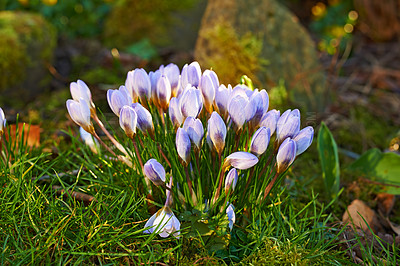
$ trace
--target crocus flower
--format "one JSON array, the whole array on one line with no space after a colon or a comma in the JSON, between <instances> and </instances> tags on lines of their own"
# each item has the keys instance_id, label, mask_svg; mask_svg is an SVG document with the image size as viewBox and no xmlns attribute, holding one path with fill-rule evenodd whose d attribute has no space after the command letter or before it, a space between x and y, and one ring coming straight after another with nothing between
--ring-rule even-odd
<instances>
[{"instance_id":1,"label":"crocus flower","mask_svg":"<svg viewBox=\"0 0 400 266\"><path fill-rule=\"evenodd\" d=\"M225 146L225 140L227 132L227 129L225 124L223 120L220 115L216 112L214 111L211 115L210 119L208 120L208 124L207 128L208 132L208 136L218 154L221 155Z\"/></svg>"},{"instance_id":2,"label":"crocus flower","mask_svg":"<svg viewBox=\"0 0 400 266\"><path fill-rule=\"evenodd\" d=\"M282 143L279 147L279 149L276 157L277 163L277 173L279 174L284 172L293 162L295 160L297 147L296 146L296 142L290 138L288 136Z\"/></svg>"},{"instance_id":3,"label":"crocus flower","mask_svg":"<svg viewBox=\"0 0 400 266\"><path fill-rule=\"evenodd\" d=\"M157 212L152 216L150 218L146 223L144 228L149 228L144 231L144 233L150 234L154 232L158 233L161 237L165 238L172 234L174 237L179 238L180 232L179 233L180 227L180 223L172 211L168 206L165 206Z\"/></svg>"},{"instance_id":4,"label":"crocus flower","mask_svg":"<svg viewBox=\"0 0 400 266\"><path fill-rule=\"evenodd\" d=\"M214 101L219 114L225 119L227 118L228 112L228 104L232 90L231 84L230 86L229 84L227 88L225 85L220 85L217 89L215 95L215 97Z\"/></svg>"},{"instance_id":5,"label":"crocus flower","mask_svg":"<svg viewBox=\"0 0 400 266\"><path fill-rule=\"evenodd\" d=\"M185 118L189 116L193 117L197 117L200 112L201 112L203 104L200 90L199 90L194 87L192 87L188 86L183 93L181 97L180 102L181 110L182 114Z\"/></svg>"},{"instance_id":6,"label":"crocus flower","mask_svg":"<svg viewBox=\"0 0 400 266\"><path fill-rule=\"evenodd\" d=\"M235 222L235 217L234 206L231 204L230 203L226 210L227 218L228 216L229 225L228 225L230 229L231 231L233 227L233 225Z\"/></svg>"},{"instance_id":7,"label":"crocus flower","mask_svg":"<svg viewBox=\"0 0 400 266\"><path fill-rule=\"evenodd\" d=\"M259 126L261 127L265 127L270 129L271 136L273 135L276 129L278 118L279 120L280 115L280 111L274 109L264 113L264 115L262 117L260 123L259 121Z\"/></svg>"},{"instance_id":8,"label":"crocus flower","mask_svg":"<svg viewBox=\"0 0 400 266\"><path fill-rule=\"evenodd\" d=\"M308 126L299 131L299 132L293 139L296 143L297 148L296 155L297 156L304 152L311 144L313 140L314 133L314 129L310 126Z\"/></svg>"},{"instance_id":9,"label":"crocus flower","mask_svg":"<svg viewBox=\"0 0 400 266\"><path fill-rule=\"evenodd\" d=\"M247 121L251 121L250 122L252 126L253 127L257 126L263 115L267 110L269 102L268 97L268 95L265 90L261 90L261 92L259 92L258 89L254 90L250 98L249 99L249 104L245 107L250 110L246 112L248 115Z\"/></svg>"},{"instance_id":10,"label":"crocus flower","mask_svg":"<svg viewBox=\"0 0 400 266\"><path fill-rule=\"evenodd\" d=\"M285 111L279 119L277 123L276 135L278 144L280 143L288 137L292 138L293 137L300 131L300 114L298 109L296 109L292 111L289 110Z\"/></svg>"},{"instance_id":11,"label":"crocus flower","mask_svg":"<svg viewBox=\"0 0 400 266\"><path fill-rule=\"evenodd\" d=\"M94 134L95 133L93 125L91 122L90 117L90 109L89 105L85 99L81 98L80 97L79 101L71 100L72 99L67 100L66 105L69 113L73 121L80 126L86 131L90 133L90 134Z\"/></svg>"},{"instance_id":12,"label":"crocus flower","mask_svg":"<svg viewBox=\"0 0 400 266\"><path fill-rule=\"evenodd\" d=\"M228 173L225 179L225 192L227 195L230 189L231 189L233 192L235 188L238 180L238 173L236 169L237 168L232 168Z\"/></svg>"},{"instance_id":13,"label":"crocus flower","mask_svg":"<svg viewBox=\"0 0 400 266\"><path fill-rule=\"evenodd\" d=\"M192 117L187 117L183 125L183 129L188 133L190 139L195 146L197 150L200 150L201 146L201 142L204 135L204 129L201 121Z\"/></svg>"},{"instance_id":14,"label":"crocus flower","mask_svg":"<svg viewBox=\"0 0 400 266\"><path fill-rule=\"evenodd\" d=\"M128 91L125 86L120 86L118 90L109 89L107 92L107 100L110 107L113 112L118 116L120 115L120 111L123 106L131 104L132 100L130 96Z\"/></svg>"},{"instance_id":15,"label":"crocus flower","mask_svg":"<svg viewBox=\"0 0 400 266\"><path fill-rule=\"evenodd\" d=\"M2 134L3 134L5 126L6 126L6 120L5 115L1 107L0 110L0 138Z\"/></svg>"},{"instance_id":16,"label":"crocus flower","mask_svg":"<svg viewBox=\"0 0 400 266\"><path fill-rule=\"evenodd\" d=\"M181 76L181 85L184 90L189 83L192 86L196 87L199 85L201 74L201 70L200 66L198 62L195 61L190 64L186 64L182 69Z\"/></svg>"},{"instance_id":17,"label":"crocus flower","mask_svg":"<svg viewBox=\"0 0 400 266\"><path fill-rule=\"evenodd\" d=\"M181 112L180 103L178 98L174 97L170 99L169 108L169 116L175 128L176 128L180 127L183 121L183 116Z\"/></svg>"},{"instance_id":18,"label":"crocus flower","mask_svg":"<svg viewBox=\"0 0 400 266\"><path fill-rule=\"evenodd\" d=\"M230 116L232 120L236 126L237 131L241 129L246 121L247 118L252 114L253 114L253 110L249 104L249 108L245 108L247 107L249 102L247 98L241 96L241 95L237 95L231 99L229 103L228 110Z\"/></svg>"},{"instance_id":19,"label":"crocus flower","mask_svg":"<svg viewBox=\"0 0 400 266\"><path fill-rule=\"evenodd\" d=\"M139 92L135 91L134 84L134 70L127 72L127 77L125 82L125 86L127 89L132 100L132 102L136 102L138 97L138 93Z\"/></svg>"},{"instance_id":20,"label":"crocus flower","mask_svg":"<svg viewBox=\"0 0 400 266\"><path fill-rule=\"evenodd\" d=\"M251 140L250 149L251 153L256 154L254 155L259 156L264 153L267 149L270 139L270 129L265 127L260 127L253 135Z\"/></svg>"},{"instance_id":21,"label":"crocus flower","mask_svg":"<svg viewBox=\"0 0 400 266\"><path fill-rule=\"evenodd\" d=\"M171 63L164 67L162 66L161 65L160 70L161 74L166 76L170 82L172 94L175 97L177 94L177 89L179 85L180 70L176 64Z\"/></svg>"},{"instance_id":22,"label":"crocus flower","mask_svg":"<svg viewBox=\"0 0 400 266\"><path fill-rule=\"evenodd\" d=\"M216 90L219 86L219 83L218 78L214 71L210 70L205 70L200 80L199 89L200 89L204 99L204 104L206 109L210 114L213 110L212 106L213 106Z\"/></svg>"},{"instance_id":23,"label":"crocus flower","mask_svg":"<svg viewBox=\"0 0 400 266\"><path fill-rule=\"evenodd\" d=\"M137 117L137 115L135 111L131 106L126 105L121 108L119 118L119 122L121 127L129 138L132 139L136 133Z\"/></svg>"},{"instance_id":24,"label":"crocus flower","mask_svg":"<svg viewBox=\"0 0 400 266\"><path fill-rule=\"evenodd\" d=\"M151 84L151 98L154 103L158 103L156 102L157 96L157 85L159 80L161 76L161 71L159 70L154 71L156 72L151 71L149 72L149 76Z\"/></svg>"},{"instance_id":25,"label":"crocus flower","mask_svg":"<svg viewBox=\"0 0 400 266\"><path fill-rule=\"evenodd\" d=\"M91 93L89 88L84 81L78 79L77 82L71 82L70 85L70 89L71 95L73 100L78 101L79 101L80 98L83 98L89 105L91 109L91 112L95 112L95 106L92 100L92 98Z\"/></svg>"},{"instance_id":26,"label":"crocus flower","mask_svg":"<svg viewBox=\"0 0 400 266\"><path fill-rule=\"evenodd\" d=\"M147 161L143 167L143 169L145 176L157 186L162 185L165 183L165 170L163 166L155 159L151 159Z\"/></svg>"},{"instance_id":27,"label":"crocus flower","mask_svg":"<svg viewBox=\"0 0 400 266\"><path fill-rule=\"evenodd\" d=\"M157 86L157 97L159 106L164 110L166 110L168 107L171 96L171 85L167 76L163 75L162 75L158 81Z\"/></svg>"},{"instance_id":28,"label":"crocus flower","mask_svg":"<svg viewBox=\"0 0 400 266\"><path fill-rule=\"evenodd\" d=\"M153 139L154 135L154 128L151 113L144 107L139 103L134 103L130 105L135 111L137 115L137 127L144 133L148 133Z\"/></svg>"},{"instance_id":29,"label":"crocus flower","mask_svg":"<svg viewBox=\"0 0 400 266\"><path fill-rule=\"evenodd\" d=\"M142 69L135 69L133 72L133 77L132 75L133 81L133 88L141 100L141 101L145 101L145 99L150 100L151 94L151 82L149 77L147 73L144 69L140 68Z\"/></svg>"},{"instance_id":30,"label":"crocus flower","mask_svg":"<svg viewBox=\"0 0 400 266\"><path fill-rule=\"evenodd\" d=\"M190 156L191 144L189 136L186 131L182 128L178 128L176 135L176 146L178 154L180 158L183 162L184 166L187 166L190 160Z\"/></svg>"},{"instance_id":31,"label":"crocus flower","mask_svg":"<svg viewBox=\"0 0 400 266\"><path fill-rule=\"evenodd\" d=\"M241 151L239 151L231 154L227 157L225 159L223 165L223 170L225 171L231 166L238 169L244 170L252 167L256 164L258 163L258 158L254 155L250 153Z\"/></svg>"},{"instance_id":32,"label":"crocus flower","mask_svg":"<svg viewBox=\"0 0 400 266\"><path fill-rule=\"evenodd\" d=\"M92 151L92 152L97 153L99 148L99 144L97 140L91 134L86 131L81 127L79 128L80 136L81 138L86 145L89 146Z\"/></svg>"}]
</instances>

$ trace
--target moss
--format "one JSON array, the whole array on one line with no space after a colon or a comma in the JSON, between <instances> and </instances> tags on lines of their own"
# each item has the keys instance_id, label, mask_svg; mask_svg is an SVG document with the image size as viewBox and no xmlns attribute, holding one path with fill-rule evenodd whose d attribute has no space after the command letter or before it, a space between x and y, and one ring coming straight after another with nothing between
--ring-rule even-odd
<instances>
[{"instance_id":1,"label":"moss","mask_svg":"<svg viewBox=\"0 0 400 266\"><path fill-rule=\"evenodd\" d=\"M259 57L262 47L262 42L255 36L249 32L240 37L236 33L233 27L228 24L220 23L204 32L204 39L209 40L207 48L202 55L198 55L205 63L203 67L205 68L210 67L217 72L221 83L229 84L237 84L241 76L245 74L255 83L260 84L255 74L260 70L263 63ZM212 53L208 51L213 51Z\"/></svg>"},{"instance_id":2,"label":"moss","mask_svg":"<svg viewBox=\"0 0 400 266\"><path fill-rule=\"evenodd\" d=\"M49 82L49 76L47 70L47 64L51 63L56 42L56 32L54 28L39 15L26 12L0 11L0 72L3 74L0 79L0 92L6 92L6 95L10 94L11 97L19 96L23 99L25 95L31 95L35 87L45 87ZM26 88L28 84L29 88Z\"/></svg>"}]
</instances>

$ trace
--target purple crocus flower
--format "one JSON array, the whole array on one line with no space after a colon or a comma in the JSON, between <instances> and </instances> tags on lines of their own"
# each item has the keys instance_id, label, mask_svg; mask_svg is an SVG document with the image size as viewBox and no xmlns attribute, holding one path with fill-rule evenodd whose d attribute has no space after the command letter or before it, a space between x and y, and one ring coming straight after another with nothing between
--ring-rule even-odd
<instances>
[{"instance_id":1,"label":"purple crocus flower","mask_svg":"<svg viewBox=\"0 0 400 266\"><path fill-rule=\"evenodd\" d=\"M71 100L72 99L67 100L66 105L69 113L73 121L80 126L86 131L92 134L94 134L95 133L93 125L91 122L90 117L91 117L90 108L88 103L84 98L80 98L79 101Z\"/></svg>"},{"instance_id":2,"label":"purple crocus flower","mask_svg":"<svg viewBox=\"0 0 400 266\"><path fill-rule=\"evenodd\" d=\"M157 103L157 85L159 80L161 76L161 71L159 70L154 71L156 72L151 71L149 72L149 76L151 84L151 96L152 102Z\"/></svg>"},{"instance_id":3,"label":"purple crocus flower","mask_svg":"<svg viewBox=\"0 0 400 266\"><path fill-rule=\"evenodd\" d=\"M162 75L158 81L157 88L157 97L159 106L164 110L167 110L171 96L171 85L167 76L163 75Z\"/></svg>"},{"instance_id":4,"label":"purple crocus flower","mask_svg":"<svg viewBox=\"0 0 400 266\"><path fill-rule=\"evenodd\" d=\"M231 85L228 85L228 87L222 84L217 88L214 101L219 114L225 119L227 118L228 112L228 104L232 90L232 89Z\"/></svg>"},{"instance_id":5,"label":"purple crocus flower","mask_svg":"<svg viewBox=\"0 0 400 266\"><path fill-rule=\"evenodd\" d=\"M170 99L169 106L169 116L174 126L174 128L176 128L180 127L183 121L183 116L181 111L179 99L175 97L174 97Z\"/></svg>"},{"instance_id":6,"label":"purple crocus flower","mask_svg":"<svg viewBox=\"0 0 400 266\"><path fill-rule=\"evenodd\" d=\"M278 144L279 143L283 143L281 142L288 137L292 138L293 137L300 131L300 114L298 109L296 109L292 111L289 110L285 111L279 119L277 123L276 135Z\"/></svg>"},{"instance_id":7,"label":"purple crocus flower","mask_svg":"<svg viewBox=\"0 0 400 266\"><path fill-rule=\"evenodd\" d=\"M0 108L0 138L4 131L4 129L6 126L6 120L4 112L2 108Z\"/></svg>"},{"instance_id":8,"label":"purple crocus flower","mask_svg":"<svg viewBox=\"0 0 400 266\"><path fill-rule=\"evenodd\" d=\"M178 128L176 135L176 145L177 151L179 156L183 162L184 166L186 167L190 161L190 156L191 144L189 136L186 131L182 128Z\"/></svg>"},{"instance_id":9,"label":"purple crocus flower","mask_svg":"<svg viewBox=\"0 0 400 266\"><path fill-rule=\"evenodd\" d=\"M256 164L258 163L258 158L254 155L250 153L241 151L239 151L231 154L227 157L225 158L223 166L223 170L225 170L229 168L229 166L231 166L238 169L244 170L252 167Z\"/></svg>"},{"instance_id":10,"label":"purple crocus flower","mask_svg":"<svg viewBox=\"0 0 400 266\"><path fill-rule=\"evenodd\" d=\"M154 133L154 128L151 113L144 107L139 103L134 103L130 105L135 111L137 115L137 127L144 133L148 133L153 139Z\"/></svg>"},{"instance_id":11,"label":"purple crocus flower","mask_svg":"<svg viewBox=\"0 0 400 266\"><path fill-rule=\"evenodd\" d=\"M279 147L279 149L276 157L277 163L277 173L279 174L284 172L293 162L295 160L297 147L296 146L296 142L290 138L288 136L282 143Z\"/></svg>"},{"instance_id":12,"label":"purple crocus flower","mask_svg":"<svg viewBox=\"0 0 400 266\"><path fill-rule=\"evenodd\" d=\"M135 90L134 85L134 71L136 70L132 70L127 73L127 77L125 81L125 87L129 93L130 98L131 96L132 102L136 102L138 97L138 92Z\"/></svg>"},{"instance_id":13,"label":"purple crocus flower","mask_svg":"<svg viewBox=\"0 0 400 266\"><path fill-rule=\"evenodd\" d=\"M249 108L245 108L248 106L248 99L245 98L240 95L237 95L231 99L229 104L228 111L231 118L236 127L237 131L241 129L249 116L253 113L253 110L250 105Z\"/></svg>"},{"instance_id":14,"label":"purple crocus flower","mask_svg":"<svg viewBox=\"0 0 400 266\"><path fill-rule=\"evenodd\" d=\"M143 167L143 171L146 177L151 181L157 186L162 185L165 183L165 175L166 175L164 167L155 159L151 159L147 161Z\"/></svg>"},{"instance_id":15,"label":"purple crocus flower","mask_svg":"<svg viewBox=\"0 0 400 266\"><path fill-rule=\"evenodd\" d=\"M250 122L253 127L256 127L261 119L263 115L267 110L268 106L268 95L264 89L260 93L257 89L255 90L254 90L250 98L249 99L249 103L247 107L245 108L253 108L246 113L248 113L248 117L247 121L251 121Z\"/></svg>"},{"instance_id":16,"label":"purple crocus flower","mask_svg":"<svg viewBox=\"0 0 400 266\"><path fill-rule=\"evenodd\" d=\"M314 129L310 126L308 126L299 131L299 132L293 139L296 143L297 148L296 155L297 156L304 152L311 144L312 143L314 134Z\"/></svg>"},{"instance_id":17,"label":"purple crocus flower","mask_svg":"<svg viewBox=\"0 0 400 266\"><path fill-rule=\"evenodd\" d=\"M261 127L265 127L270 129L271 135L272 136L276 129L278 118L279 120L280 115L280 111L274 109L264 113L264 115L262 117L260 123L259 121L259 126Z\"/></svg>"},{"instance_id":18,"label":"purple crocus flower","mask_svg":"<svg viewBox=\"0 0 400 266\"><path fill-rule=\"evenodd\" d=\"M238 180L238 173L236 169L237 168L232 168L228 173L225 179L225 192L227 195L230 189L231 189L233 192L235 188Z\"/></svg>"},{"instance_id":19,"label":"purple crocus flower","mask_svg":"<svg viewBox=\"0 0 400 266\"><path fill-rule=\"evenodd\" d=\"M179 238L180 232L180 223L172 211L167 205L160 209L160 210L150 217L146 223L144 228L149 228L143 231L143 232L147 234L152 234L150 233L156 232L161 237L165 238L169 236L169 235L173 235L174 237Z\"/></svg>"},{"instance_id":20,"label":"purple crocus flower","mask_svg":"<svg viewBox=\"0 0 400 266\"><path fill-rule=\"evenodd\" d=\"M118 116L120 115L120 111L122 107L126 105L130 105L132 101L128 92L125 86L120 86L118 90L109 89L107 92L107 100L110 107L113 112Z\"/></svg>"},{"instance_id":21,"label":"purple crocus flower","mask_svg":"<svg viewBox=\"0 0 400 266\"><path fill-rule=\"evenodd\" d=\"M166 76L170 82L172 94L175 97L177 94L177 89L179 85L180 70L176 64L171 63L164 67L162 65L160 68L161 74Z\"/></svg>"},{"instance_id":22,"label":"purple crocus flower","mask_svg":"<svg viewBox=\"0 0 400 266\"><path fill-rule=\"evenodd\" d=\"M204 99L204 103L206 110L211 114L213 110L212 106L213 106L216 90L219 86L219 83L218 78L215 72L211 70L205 70L200 80L199 88L201 91Z\"/></svg>"},{"instance_id":23,"label":"purple crocus flower","mask_svg":"<svg viewBox=\"0 0 400 266\"><path fill-rule=\"evenodd\" d=\"M129 138L132 139L136 133L137 117L137 115L135 111L131 106L126 105L121 108L119 118L119 122L121 127Z\"/></svg>"},{"instance_id":24,"label":"purple crocus flower","mask_svg":"<svg viewBox=\"0 0 400 266\"><path fill-rule=\"evenodd\" d=\"M227 132L227 129L225 124L223 120L220 115L216 112L214 111L211 115L210 119L208 120L208 124L207 128L208 132L208 135L213 146L219 155L221 155L224 149L225 145L225 140Z\"/></svg>"},{"instance_id":25,"label":"purple crocus flower","mask_svg":"<svg viewBox=\"0 0 400 266\"><path fill-rule=\"evenodd\" d=\"M191 116L192 117L197 117L200 112L201 112L203 104L200 90L199 90L194 87L190 87L188 86L181 96L180 103L182 115L185 117Z\"/></svg>"},{"instance_id":26,"label":"purple crocus flower","mask_svg":"<svg viewBox=\"0 0 400 266\"><path fill-rule=\"evenodd\" d=\"M251 140L250 149L251 153L256 154L254 155L259 156L262 154L267 150L270 139L270 129L265 127L260 127L253 135Z\"/></svg>"},{"instance_id":27,"label":"purple crocus flower","mask_svg":"<svg viewBox=\"0 0 400 266\"><path fill-rule=\"evenodd\" d=\"M190 64L186 64L182 69L181 76L181 85L184 90L187 86L189 84L192 86L196 87L199 85L201 74L201 70L200 66L198 62L195 61Z\"/></svg>"},{"instance_id":28,"label":"purple crocus flower","mask_svg":"<svg viewBox=\"0 0 400 266\"><path fill-rule=\"evenodd\" d=\"M133 89L138 96L143 102L146 99L150 100L151 96L151 82L149 77L147 73L144 69L140 68L142 69L135 69L132 76L133 82Z\"/></svg>"},{"instance_id":29,"label":"purple crocus flower","mask_svg":"<svg viewBox=\"0 0 400 266\"><path fill-rule=\"evenodd\" d=\"M190 139L195 146L197 150L200 150L201 146L201 142L204 135L204 129L201 121L192 117L187 117L183 125L183 129L188 133Z\"/></svg>"},{"instance_id":30,"label":"purple crocus flower","mask_svg":"<svg viewBox=\"0 0 400 266\"><path fill-rule=\"evenodd\" d=\"M77 82L71 82L70 85L70 89L71 95L73 100L78 101L79 101L80 98L82 98L89 104L92 114L95 113L95 106L92 100L91 92L89 88L84 81L78 79Z\"/></svg>"},{"instance_id":31,"label":"purple crocus flower","mask_svg":"<svg viewBox=\"0 0 400 266\"><path fill-rule=\"evenodd\" d=\"M230 203L226 210L226 212L228 219L229 223L228 225L230 229L231 231L233 227L233 225L235 222L235 214L234 209L235 209L233 205L231 204Z\"/></svg>"}]
</instances>

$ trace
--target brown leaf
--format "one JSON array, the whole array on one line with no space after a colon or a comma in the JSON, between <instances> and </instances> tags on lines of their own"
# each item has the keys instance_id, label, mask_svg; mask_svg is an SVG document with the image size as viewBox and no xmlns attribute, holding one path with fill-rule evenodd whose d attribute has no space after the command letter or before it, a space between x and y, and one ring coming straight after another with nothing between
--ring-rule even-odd
<instances>
[{"instance_id":1,"label":"brown leaf","mask_svg":"<svg viewBox=\"0 0 400 266\"><path fill-rule=\"evenodd\" d=\"M343 215L342 221L345 223L348 223L357 228L361 228L364 232L369 232L368 224L375 233L382 230L382 226L379 221L375 212L375 211L368 207L363 201L356 199L348 206L346 211Z\"/></svg>"},{"instance_id":2,"label":"brown leaf","mask_svg":"<svg viewBox=\"0 0 400 266\"><path fill-rule=\"evenodd\" d=\"M10 129L11 140L15 140L18 136L17 144L19 143L22 137L23 134L24 137L24 142L26 142L27 146L30 147L39 147L40 145L40 135L41 129L39 125L29 125L25 123L18 123L18 127L14 124L9 125ZM6 130L6 135L5 137L9 142L10 138ZM22 131L23 128L23 133Z\"/></svg>"},{"instance_id":3,"label":"brown leaf","mask_svg":"<svg viewBox=\"0 0 400 266\"><path fill-rule=\"evenodd\" d=\"M391 194L383 193L379 193L376 197L375 201L376 200L378 204L378 208L380 212L381 211L384 216L388 216L389 214L392 210L394 206L395 202L395 196Z\"/></svg>"}]
</instances>

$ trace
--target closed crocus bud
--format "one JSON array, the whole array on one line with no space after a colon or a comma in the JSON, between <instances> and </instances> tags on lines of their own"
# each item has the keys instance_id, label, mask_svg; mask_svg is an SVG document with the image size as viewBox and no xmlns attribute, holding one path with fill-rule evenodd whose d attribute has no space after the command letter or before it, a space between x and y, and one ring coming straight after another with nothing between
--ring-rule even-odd
<instances>
[{"instance_id":1,"label":"closed crocus bud","mask_svg":"<svg viewBox=\"0 0 400 266\"><path fill-rule=\"evenodd\" d=\"M232 168L228 173L225 179L225 192L227 195L230 189L231 189L233 192L235 188L238 180L238 173L236 169L237 168Z\"/></svg>"},{"instance_id":2,"label":"closed crocus bud","mask_svg":"<svg viewBox=\"0 0 400 266\"><path fill-rule=\"evenodd\" d=\"M208 120L208 124L207 128L208 132L208 135L213 145L213 146L219 155L221 155L223 151L225 146L225 142L227 131L226 125L221 117L218 113L214 111L211 115L210 119Z\"/></svg>"},{"instance_id":3,"label":"closed crocus bud","mask_svg":"<svg viewBox=\"0 0 400 266\"><path fill-rule=\"evenodd\" d=\"M126 105L130 105L132 101L125 86L120 86L119 90L108 89L107 94L107 100L110 107L113 112L118 116L120 115L121 108Z\"/></svg>"},{"instance_id":4,"label":"closed crocus bud","mask_svg":"<svg viewBox=\"0 0 400 266\"><path fill-rule=\"evenodd\" d=\"M162 75L159 80L157 86L157 97L159 106L164 110L167 110L171 96L171 86L169 80L166 76Z\"/></svg>"},{"instance_id":5,"label":"closed crocus bud","mask_svg":"<svg viewBox=\"0 0 400 266\"><path fill-rule=\"evenodd\" d=\"M274 109L267 112L263 115L259 124L260 127L265 127L270 129L271 136L273 135L276 129L278 118L279 120L280 115L280 111Z\"/></svg>"},{"instance_id":6,"label":"closed crocus bud","mask_svg":"<svg viewBox=\"0 0 400 266\"><path fill-rule=\"evenodd\" d=\"M144 69L135 69L133 73L133 87L134 91L138 93L139 98L143 101L148 100L150 100L151 94L151 82L149 77L147 73Z\"/></svg>"},{"instance_id":7,"label":"closed crocus bud","mask_svg":"<svg viewBox=\"0 0 400 266\"><path fill-rule=\"evenodd\" d=\"M1 107L0 110L0 138L3 133L6 125L6 120L5 115Z\"/></svg>"},{"instance_id":8,"label":"closed crocus bud","mask_svg":"<svg viewBox=\"0 0 400 266\"><path fill-rule=\"evenodd\" d=\"M246 106L247 109L252 108L252 109L246 112L249 116L246 121L250 121L251 125L253 128L257 126L263 115L267 110L268 109L264 109L266 104L265 101L267 98L265 99L265 94L268 98L267 94L259 92L257 88L256 90L253 91L253 93L249 99L249 103L247 107ZM265 92L265 89L261 91Z\"/></svg>"},{"instance_id":9,"label":"closed crocus bud","mask_svg":"<svg viewBox=\"0 0 400 266\"><path fill-rule=\"evenodd\" d=\"M193 117L197 117L200 112L201 112L203 104L200 90L199 90L194 87L190 87L188 86L181 96L180 102L181 110L182 114L185 118L189 116Z\"/></svg>"},{"instance_id":10,"label":"closed crocus bud","mask_svg":"<svg viewBox=\"0 0 400 266\"><path fill-rule=\"evenodd\" d=\"M176 64L171 63L166 66L162 68L160 66L160 69L161 73L167 77L170 83L171 87L172 95L175 97L177 94L177 89L179 85L180 70Z\"/></svg>"},{"instance_id":11,"label":"closed crocus bud","mask_svg":"<svg viewBox=\"0 0 400 266\"><path fill-rule=\"evenodd\" d=\"M284 172L293 162L295 160L297 147L296 146L296 142L290 138L286 138L279 147L279 149L276 157L277 163L277 173L279 174Z\"/></svg>"},{"instance_id":12,"label":"closed crocus bud","mask_svg":"<svg viewBox=\"0 0 400 266\"><path fill-rule=\"evenodd\" d=\"M226 171L231 166L238 169L244 170L252 167L256 164L258 163L258 158L254 155L250 153L241 151L239 151L231 154L227 157L225 158L223 166L223 170Z\"/></svg>"},{"instance_id":13,"label":"closed crocus bud","mask_svg":"<svg viewBox=\"0 0 400 266\"><path fill-rule=\"evenodd\" d=\"M204 104L206 109L210 114L213 110L212 106L213 106L216 90L219 86L219 83L218 78L214 71L209 70L205 70L200 80L199 88L200 88L202 94L204 99Z\"/></svg>"},{"instance_id":14,"label":"closed crocus bud","mask_svg":"<svg viewBox=\"0 0 400 266\"><path fill-rule=\"evenodd\" d=\"M249 107L247 110L246 108L248 104L248 99L245 98L240 95L237 95L231 99L229 104L228 111L231 118L236 127L236 131L240 130L243 126L250 114L246 113L248 112L253 113L253 110Z\"/></svg>"},{"instance_id":15,"label":"closed crocus bud","mask_svg":"<svg viewBox=\"0 0 400 266\"><path fill-rule=\"evenodd\" d=\"M132 139L136 133L137 117L137 115L135 111L131 106L126 105L121 108L119 118L119 122L121 127L129 138Z\"/></svg>"},{"instance_id":16,"label":"closed crocus bud","mask_svg":"<svg viewBox=\"0 0 400 266\"><path fill-rule=\"evenodd\" d=\"M260 127L253 135L251 141L250 148L250 152L256 155L256 156L260 156L262 154L267 150L270 139L270 129L265 127Z\"/></svg>"},{"instance_id":17,"label":"closed crocus bud","mask_svg":"<svg viewBox=\"0 0 400 266\"><path fill-rule=\"evenodd\" d=\"M186 167L190 161L190 156L191 144L189 136L186 131L182 128L178 128L176 135L176 146L178 154L183 163L184 166Z\"/></svg>"},{"instance_id":18,"label":"closed crocus bud","mask_svg":"<svg viewBox=\"0 0 400 266\"><path fill-rule=\"evenodd\" d=\"M184 90L189 83L192 86L196 87L199 85L201 74L201 70L200 66L198 62L195 61L188 65L186 64L183 68L181 74L181 85Z\"/></svg>"},{"instance_id":19,"label":"closed crocus bud","mask_svg":"<svg viewBox=\"0 0 400 266\"><path fill-rule=\"evenodd\" d=\"M144 228L149 228L143 231L143 232L147 234L152 234L150 233L156 232L161 237L165 238L172 234L174 237L179 238L180 232L180 223L172 211L168 206L164 206L164 207L154 214L146 223Z\"/></svg>"},{"instance_id":20,"label":"closed crocus bud","mask_svg":"<svg viewBox=\"0 0 400 266\"><path fill-rule=\"evenodd\" d=\"M200 151L201 146L201 142L204 135L204 129L201 121L192 117L187 117L183 125L183 129L188 133L190 139L195 146L198 152L199 149Z\"/></svg>"},{"instance_id":21,"label":"closed crocus bud","mask_svg":"<svg viewBox=\"0 0 400 266\"><path fill-rule=\"evenodd\" d=\"M144 107L139 103L135 103L131 104L131 106L135 111L137 115L137 126L143 133L148 134L153 138L154 138L154 128L151 113Z\"/></svg>"},{"instance_id":22,"label":"closed crocus bud","mask_svg":"<svg viewBox=\"0 0 400 266\"><path fill-rule=\"evenodd\" d=\"M235 209L233 205L231 204L230 203L226 210L226 212L228 219L229 223L228 225L230 229L231 231L233 227L233 225L235 222L235 214L234 209Z\"/></svg>"},{"instance_id":23,"label":"closed crocus bud","mask_svg":"<svg viewBox=\"0 0 400 266\"><path fill-rule=\"evenodd\" d=\"M161 76L161 72L162 71L158 70L154 72L150 71L149 73L149 77L151 82L151 97L152 101L156 104L158 104L157 101L158 97L157 96L157 85L159 80Z\"/></svg>"},{"instance_id":24,"label":"closed crocus bud","mask_svg":"<svg viewBox=\"0 0 400 266\"><path fill-rule=\"evenodd\" d=\"M225 85L221 85L217 88L214 101L219 114L225 119L227 118L228 112L228 104L232 90L231 84L230 86L229 84L227 88Z\"/></svg>"},{"instance_id":25,"label":"closed crocus bud","mask_svg":"<svg viewBox=\"0 0 400 266\"><path fill-rule=\"evenodd\" d=\"M81 127L79 128L80 136L81 138L86 145L90 147L91 151L97 154L99 149L99 144L97 140L91 134L86 131Z\"/></svg>"},{"instance_id":26,"label":"closed crocus bud","mask_svg":"<svg viewBox=\"0 0 400 266\"><path fill-rule=\"evenodd\" d=\"M134 70L127 72L127 77L125 82L125 86L128 91L130 96L132 100L132 102L136 102L138 97L138 92L135 90L134 85Z\"/></svg>"},{"instance_id":27,"label":"closed crocus bud","mask_svg":"<svg viewBox=\"0 0 400 266\"><path fill-rule=\"evenodd\" d=\"M293 137L300 131L300 114L298 109L296 109L292 111L289 110L285 111L279 119L277 123L276 135L277 139L277 143L279 144L288 137L292 138Z\"/></svg>"},{"instance_id":28,"label":"closed crocus bud","mask_svg":"<svg viewBox=\"0 0 400 266\"><path fill-rule=\"evenodd\" d=\"M77 82L71 82L70 87L71 97L72 95L73 100L78 101L79 101L80 98L82 98L89 104L92 113L95 112L95 106L92 100L92 98L91 93L89 88L84 81L80 80L77 80Z\"/></svg>"},{"instance_id":29,"label":"closed crocus bud","mask_svg":"<svg viewBox=\"0 0 400 266\"><path fill-rule=\"evenodd\" d=\"M181 126L181 125L183 121L183 116L181 112L180 103L178 98L173 97L173 98L170 99L169 108L169 116L173 124L175 129Z\"/></svg>"},{"instance_id":30,"label":"closed crocus bud","mask_svg":"<svg viewBox=\"0 0 400 266\"><path fill-rule=\"evenodd\" d=\"M146 177L151 181L157 186L163 185L165 182L165 170L163 166L155 159L151 159L147 161L143 167L143 171Z\"/></svg>"},{"instance_id":31,"label":"closed crocus bud","mask_svg":"<svg viewBox=\"0 0 400 266\"><path fill-rule=\"evenodd\" d=\"M67 100L66 105L71 118L77 124L83 128L83 129L91 134L95 133L93 125L91 122L90 117L90 108L88 103L82 98L80 98L79 101L71 100Z\"/></svg>"},{"instance_id":32,"label":"closed crocus bud","mask_svg":"<svg viewBox=\"0 0 400 266\"><path fill-rule=\"evenodd\" d=\"M314 129L310 126L308 126L299 131L299 132L293 139L296 143L297 148L296 155L297 156L304 152L311 144L313 140L314 133Z\"/></svg>"}]
</instances>

